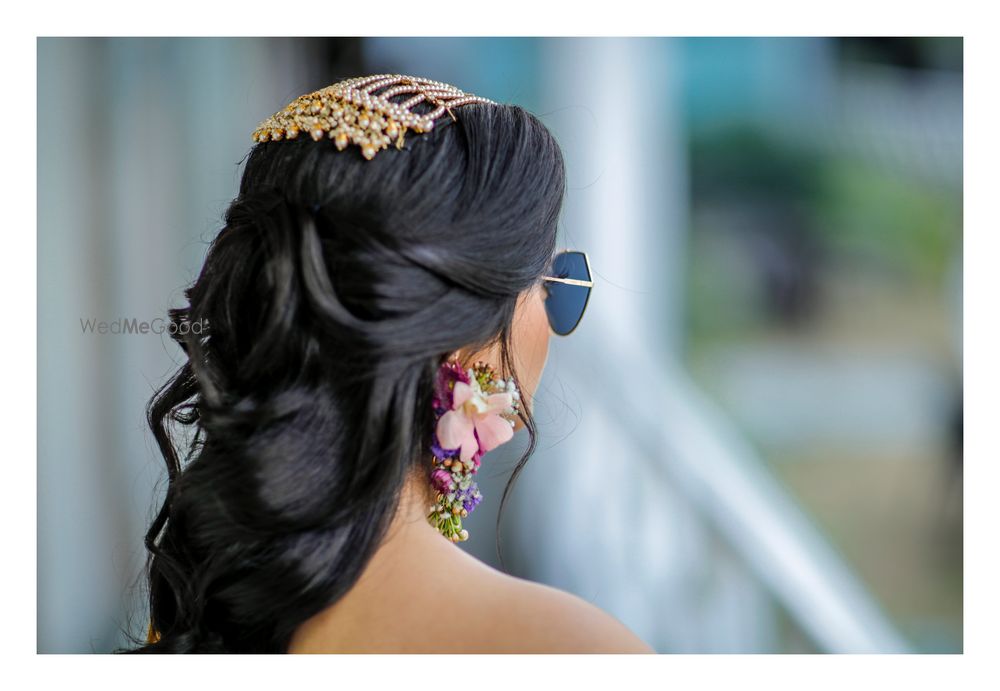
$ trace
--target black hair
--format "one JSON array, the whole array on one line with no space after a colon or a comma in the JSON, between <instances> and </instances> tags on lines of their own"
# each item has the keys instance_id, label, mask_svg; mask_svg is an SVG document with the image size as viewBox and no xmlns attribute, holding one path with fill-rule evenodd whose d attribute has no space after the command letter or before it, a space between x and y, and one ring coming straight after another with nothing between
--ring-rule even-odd
<instances>
[{"instance_id":1,"label":"black hair","mask_svg":"<svg viewBox=\"0 0 1000 691\"><path fill-rule=\"evenodd\" d=\"M342 597L354 584L384 536L407 476L428 461L433 422L433 377L444 358L455 350L499 346L502 376L518 380L511 356L511 325L518 296L541 280L555 250L556 228L565 190L564 160L554 137L537 118L519 106L471 103L460 107L428 134L409 134L402 149L391 146L366 161L354 144L340 152L331 140L299 139L256 144L248 155L240 186L194 284L185 291L187 305L170 311L173 335L187 359L147 405L148 422L167 466L167 493L145 536L150 623L159 640L136 644L129 652L285 652L298 625ZM535 447L535 423L523 405L520 416L531 438L502 495L501 512L514 479Z\"/></svg>"}]
</instances>

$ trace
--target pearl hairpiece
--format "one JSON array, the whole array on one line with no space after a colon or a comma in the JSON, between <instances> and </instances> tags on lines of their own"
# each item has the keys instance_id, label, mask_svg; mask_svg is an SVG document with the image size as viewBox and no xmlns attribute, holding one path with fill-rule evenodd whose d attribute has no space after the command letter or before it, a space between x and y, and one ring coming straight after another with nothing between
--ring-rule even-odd
<instances>
[{"instance_id":1,"label":"pearl hairpiece","mask_svg":"<svg viewBox=\"0 0 1000 691\"><path fill-rule=\"evenodd\" d=\"M437 119L445 113L456 119L452 109L470 103L500 104L494 101L465 92L452 85L418 77L396 74L380 74L348 79L299 97L260 124L252 134L254 143L296 138L304 131L317 141L325 137L333 139L338 149L343 150L349 142L358 145L363 156L369 160L395 140L396 148L402 150L404 135L409 128L420 134L431 131ZM425 114L415 113L412 108L425 100L436 107ZM410 95L401 102L391 99Z\"/></svg>"}]
</instances>

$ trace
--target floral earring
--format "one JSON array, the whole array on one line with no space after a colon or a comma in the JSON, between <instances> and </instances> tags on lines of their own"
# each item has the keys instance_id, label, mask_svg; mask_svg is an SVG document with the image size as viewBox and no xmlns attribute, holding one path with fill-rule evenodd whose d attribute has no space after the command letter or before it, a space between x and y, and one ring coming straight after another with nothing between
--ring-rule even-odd
<instances>
[{"instance_id":1,"label":"floral earring","mask_svg":"<svg viewBox=\"0 0 1000 691\"><path fill-rule=\"evenodd\" d=\"M512 378L505 380L496 377L495 370L487 363L479 361L466 370L456 359L449 359L439 367L435 381L433 407L436 422L431 449L433 455L430 481L436 492L435 501L426 517L444 536L455 542L468 540L468 531L463 529L461 521L478 505L482 497L473 476L479 468L482 455L511 439L519 409L520 395Z\"/></svg>"}]
</instances>

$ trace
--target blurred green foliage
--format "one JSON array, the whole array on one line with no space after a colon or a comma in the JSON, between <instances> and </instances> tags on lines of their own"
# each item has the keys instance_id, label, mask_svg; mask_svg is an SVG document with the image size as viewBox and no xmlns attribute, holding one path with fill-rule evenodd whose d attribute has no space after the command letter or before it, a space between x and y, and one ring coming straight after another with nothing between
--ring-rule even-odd
<instances>
[{"instance_id":1,"label":"blurred green foliage","mask_svg":"<svg viewBox=\"0 0 1000 691\"><path fill-rule=\"evenodd\" d=\"M835 266L852 266L877 271L887 280L938 287L961 240L961 191L932 181L879 168L861 157L810 149L750 123L695 133L689 142L692 203L692 223L687 276L688 333L692 343L708 338L725 339L769 326L762 304L761 270L745 246L764 237L777 246L814 246L821 261L805 269L820 272Z\"/></svg>"},{"instance_id":2,"label":"blurred green foliage","mask_svg":"<svg viewBox=\"0 0 1000 691\"><path fill-rule=\"evenodd\" d=\"M752 124L748 123L697 131L691 138L689 145L689 163L691 180L692 200L695 206L738 199L748 199L785 204L800 200L814 200L822 194L820 174L822 160L816 155L778 140Z\"/></svg>"},{"instance_id":3,"label":"blurred green foliage","mask_svg":"<svg viewBox=\"0 0 1000 691\"><path fill-rule=\"evenodd\" d=\"M816 228L830 248L864 259L875 259L904 279L924 283L938 284L942 280L950 259L961 239L961 219L960 196L952 191L919 179L886 173L862 162L845 158L830 158L821 169L822 191L815 204Z\"/></svg>"}]
</instances>

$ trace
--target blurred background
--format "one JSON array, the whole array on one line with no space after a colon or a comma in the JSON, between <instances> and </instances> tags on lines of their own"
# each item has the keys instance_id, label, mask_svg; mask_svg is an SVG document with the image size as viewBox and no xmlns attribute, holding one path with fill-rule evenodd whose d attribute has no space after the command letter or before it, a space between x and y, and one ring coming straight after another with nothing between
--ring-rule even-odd
<instances>
[{"instance_id":1,"label":"blurred background","mask_svg":"<svg viewBox=\"0 0 1000 691\"><path fill-rule=\"evenodd\" d=\"M962 40L942 38L632 38L42 39L38 43L38 651L107 652L124 643L123 626L141 635L146 623L138 577L144 557L142 538L165 478L143 418L143 405L181 357L165 335L86 334L80 320L155 319L180 303L235 192L254 126L289 100L344 77L380 72L416 73L531 110L554 132L566 156L570 184L560 228L562 247L588 251L596 282L586 317L570 338L554 338L536 404L540 446L518 479L499 531L505 569L570 591L610 611L661 652L962 652ZM481 471L484 501L469 520L468 551L497 566L495 521L500 495L526 438L492 452Z\"/></svg>"}]
</instances>

